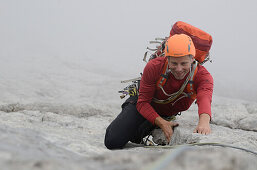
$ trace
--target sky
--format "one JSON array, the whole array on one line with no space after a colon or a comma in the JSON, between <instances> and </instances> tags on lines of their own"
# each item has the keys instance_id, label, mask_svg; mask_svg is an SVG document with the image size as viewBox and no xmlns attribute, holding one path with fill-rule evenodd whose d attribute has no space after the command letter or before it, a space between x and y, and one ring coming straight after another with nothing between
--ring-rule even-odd
<instances>
[{"instance_id":1,"label":"sky","mask_svg":"<svg viewBox=\"0 0 257 170\"><path fill-rule=\"evenodd\" d=\"M205 31L212 35L213 39L213 44L210 52L213 62L204 64L205 66L213 76L215 84L214 87L214 93L218 95L249 100L257 101L257 80L255 75L257 72L256 64L257 60L256 48L257 50L257 9L256 11L257 1L251 0L247 0L243 1L239 0L182 0L178 1L166 0L155 1L151 0L111 0L107 1L99 0L4 0L0 0L0 60L2 66L7 58L13 58L14 64L18 65L20 61L25 61L33 63L30 59L38 59L47 58L48 63L51 58L63 60L66 58L74 58L74 60L82 60L92 64L92 70L100 70L105 73L108 72L123 79L136 78L146 65L142 60L145 51L149 41L157 37L163 37L168 36L172 25L177 21L184 21Z\"/></svg>"}]
</instances>

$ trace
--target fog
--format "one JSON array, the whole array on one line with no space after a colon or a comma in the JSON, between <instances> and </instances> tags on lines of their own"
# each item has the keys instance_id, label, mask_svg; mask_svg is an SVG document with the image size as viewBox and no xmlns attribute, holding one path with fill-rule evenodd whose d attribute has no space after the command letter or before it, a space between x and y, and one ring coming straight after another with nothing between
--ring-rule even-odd
<instances>
[{"instance_id":1,"label":"fog","mask_svg":"<svg viewBox=\"0 0 257 170\"><path fill-rule=\"evenodd\" d=\"M228 97L245 99L246 100L257 101L257 79L255 78L257 57L256 51L257 47L257 9L256 11L257 2L252 0L247 0L243 1L237 0L217 0L213 1L201 0L182 0L178 1L166 0L161 1L145 0L138 1L134 0L112 0L106 1L90 0L0 0L0 62L2 67L6 60L11 60L14 66L18 66L21 61L26 61L28 65L33 64L31 58L37 59L52 58L59 59L72 58L85 61L92 63L92 69L100 69L111 75L127 79L137 77L143 69L145 64L142 60L145 51L149 41L157 37L163 37L168 36L172 25L177 21L183 21L198 27L211 34L213 38L213 45L211 49L211 55L213 62L205 64L206 68L210 71L214 78L215 84L214 94Z\"/></svg>"}]
</instances>

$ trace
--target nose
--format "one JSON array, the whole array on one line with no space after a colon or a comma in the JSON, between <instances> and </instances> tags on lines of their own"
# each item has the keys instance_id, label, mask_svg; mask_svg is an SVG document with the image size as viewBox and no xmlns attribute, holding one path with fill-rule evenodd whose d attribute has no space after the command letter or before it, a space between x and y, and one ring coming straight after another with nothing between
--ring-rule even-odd
<instances>
[{"instance_id":1,"label":"nose","mask_svg":"<svg viewBox=\"0 0 257 170\"><path fill-rule=\"evenodd\" d=\"M183 70L183 69L182 65L178 64L176 68L176 71L179 72Z\"/></svg>"}]
</instances>

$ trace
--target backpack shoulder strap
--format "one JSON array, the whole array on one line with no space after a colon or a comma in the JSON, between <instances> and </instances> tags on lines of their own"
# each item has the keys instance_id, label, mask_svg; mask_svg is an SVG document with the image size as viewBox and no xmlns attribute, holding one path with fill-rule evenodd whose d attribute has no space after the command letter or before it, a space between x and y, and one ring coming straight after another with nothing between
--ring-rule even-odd
<instances>
[{"instance_id":1,"label":"backpack shoulder strap","mask_svg":"<svg viewBox=\"0 0 257 170\"><path fill-rule=\"evenodd\" d=\"M195 98L196 100L196 91L194 89L194 81L196 74L198 70L198 64L196 64L195 67L193 71L194 73L192 77L191 75L190 81L189 79L186 89L187 87L187 92L188 96L194 100Z\"/></svg>"},{"instance_id":2,"label":"backpack shoulder strap","mask_svg":"<svg viewBox=\"0 0 257 170\"><path fill-rule=\"evenodd\" d=\"M178 91L174 93L169 95L170 96L170 97L164 100L160 100L156 98L153 98L153 102L161 104L165 104L170 103L174 101L174 103L181 99L181 98L186 97L192 98L194 100L196 97L196 92L194 91L193 82L195 76L198 70L198 62L196 61L195 60L192 66L192 69L190 73L184 83ZM169 94L166 94L160 82L158 85L157 83L158 88L161 88L164 94L168 95ZM158 82L163 79L167 80L167 79L160 77L160 78ZM183 92L186 87L188 89L186 89L188 93ZM183 95L183 96L179 98L178 98L182 93Z\"/></svg>"},{"instance_id":3,"label":"backpack shoulder strap","mask_svg":"<svg viewBox=\"0 0 257 170\"><path fill-rule=\"evenodd\" d=\"M158 79L156 86L157 84L157 88L159 88L163 86L164 86L164 85L166 82L168 78L169 69L168 68L168 60L166 60L161 74L159 80Z\"/></svg>"}]
</instances>

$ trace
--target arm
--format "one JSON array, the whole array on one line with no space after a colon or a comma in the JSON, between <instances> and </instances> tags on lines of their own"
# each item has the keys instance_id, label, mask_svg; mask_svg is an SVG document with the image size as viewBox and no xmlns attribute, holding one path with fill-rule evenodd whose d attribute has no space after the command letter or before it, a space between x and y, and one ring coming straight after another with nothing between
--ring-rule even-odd
<instances>
[{"instance_id":1,"label":"arm","mask_svg":"<svg viewBox=\"0 0 257 170\"><path fill-rule=\"evenodd\" d=\"M154 66L150 60L146 66L143 73L142 78L140 82L139 97L138 95L137 108L138 112L146 119L153 124L155 124L155 119L160 116L158 114L151 105L152 99L154 95L156 88L156 84L158 77L159 79L159 74L158 70L155 69Z\"/></svg>"},{"instance_id":2,"label":"arm","mask_svg":"<svg viewBox=\"0 0 257 170\"><path fill-rule=\"evenodd\" d=\"M197 91L197 99L198 109L199 119L198 124L194 131L195 133L206 134L210 134L211 132L210 126L211 114L211 107L213 88L213 79L209 72L203 67L202 67L200 72L196 74L199 74L197 80L196 79Z\"/></svg>"}]
</instances>

